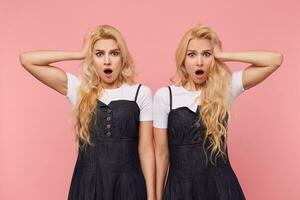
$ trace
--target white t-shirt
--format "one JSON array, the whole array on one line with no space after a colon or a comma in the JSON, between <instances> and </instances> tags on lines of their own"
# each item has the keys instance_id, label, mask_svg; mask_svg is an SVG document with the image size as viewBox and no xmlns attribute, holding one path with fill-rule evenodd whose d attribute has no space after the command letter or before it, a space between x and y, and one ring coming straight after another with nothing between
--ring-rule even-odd
<instances>
[{"instance_id":1,"label":"white t-shirt","mask_svg":"<svg viewBox=\"0 0 300 200\"><path fill-rule=\"evenodd\" d=\"M104 89L104 91L100 97L99 100L100 100L107 105L112 101L119 100L127 100L134 101L135 97L139 84L130 85L125 83L118 88L112 89ZM140 109L140 121L152 121L152 112L153 106L152 97L152 93L150 88L144 85L141 85L137 98L137 103ZM66 98L71 102L72 106L75 106L77 99L77 91L81 82L81 80L76 76L70 73L66 72L67 77L68 81L68 87L67 94Z\"/></svg>"},{"instance_id":2,"label":"white t-shirt","mask_svg":"<svg viewBox=\"0 0 300 200\"><path fill-rule=\"evenodd\" d=\"M170 111L170 95L168 87L165 87L158 89L154 97L153 110L153 126L157 128L167 128L168 119L168 115ZM190 91L185 89L184 87L180 86L171 85L172 97L172 110L181 107L186 107L195 112L196 112L198 107L201 93L201 91ZM239 70L232 73L231 85L231 89L230 106L231 106L236 98L244 91L242 79L243 70Z\"/></svg>"}]
</instances>

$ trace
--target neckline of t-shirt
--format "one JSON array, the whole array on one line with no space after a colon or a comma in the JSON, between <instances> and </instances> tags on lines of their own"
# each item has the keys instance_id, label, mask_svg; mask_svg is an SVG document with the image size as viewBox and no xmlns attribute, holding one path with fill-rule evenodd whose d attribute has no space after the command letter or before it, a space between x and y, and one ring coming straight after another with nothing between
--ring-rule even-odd
<instances>
[{"instance_id":1,"label":"neckline of t-shirt","mask_svg":"<svg viewBox=\"0 0 300 200\"><path fill-rule=\"evenodd\" d=\"M192 91L185 88L181 85L173 85L173 86L182 90L189 93L197 94L202 92L202 90Z\"/></svg>"},{"instance_id":2,"label":"neckline of t-shirt","mask_svg":"<svg viewBox=\"0 0 300 200\"><path fill-rule=\"evenodd\" d=\"M123 88L123 87L129 85L127 83L123 83L122 85L117 88L105 88L102 90L106 91L111 92L119 90Z\"/></svg>"}]
</instances>

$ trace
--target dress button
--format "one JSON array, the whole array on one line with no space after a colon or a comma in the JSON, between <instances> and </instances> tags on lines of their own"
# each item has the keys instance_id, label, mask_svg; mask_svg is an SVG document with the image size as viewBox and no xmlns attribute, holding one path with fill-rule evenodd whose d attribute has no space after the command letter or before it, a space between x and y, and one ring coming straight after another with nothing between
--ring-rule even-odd
<instances>
[{"instance_id":1,"label":"dress button","mask_svg":"<svg viewBox=\"0 0 300 200\"><path fill-rule=\"evenodd\" d=\"M110 115L109 117L106 118L107 121L110 121L111 119Z\"/></svg>"},{"instance_id":2,"label":"dress button","mask_svg":"<svg viewBox=\"0 0 300 200\"><path fill-rule=\"evenodd\" d=\"M107 132L106 133L107 136L111 136L111 132L109 131Z\"/></svg>"},{"instance_id":3,"label":"dress button","mask_svg":"<svg viewBox=\"0 0 300 200\"><path fill-rule=\"evenodd\" d=\"M106 127L108 129L112 128L111 127L111 124L107 124Z\"/></svg>"}]
</instances>

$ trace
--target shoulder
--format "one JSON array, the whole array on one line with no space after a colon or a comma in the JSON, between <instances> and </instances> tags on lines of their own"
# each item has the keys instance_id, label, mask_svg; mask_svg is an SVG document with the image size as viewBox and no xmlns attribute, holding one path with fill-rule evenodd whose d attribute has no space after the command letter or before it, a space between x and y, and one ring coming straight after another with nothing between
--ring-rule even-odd
<instances>
[{"instance_id":1,"label":"shoulder","mask_svg":"<svg viewBox=\"0 0 300 200\"><path fill-rule=\"evenodd\" d=\"M81 81L80 77L69 72L66 72L67 79L68 83L68 88L72 88L76 87L75 88L80 85Z\"/></svg>"},{"instance_id":2,"label":"shoulder","mask_svg":"<svg viewBox=\"0 0 300 200\"><path fill-rule=\"evenodd\" d=\"M170 92L169 87L171 86L164 86L166 87L162 87L158 89L157 89L154 95L154 99L155 98L163 99L170 96Z\"/></svg>"},{"instance_id":3,"label":"shoulder","mask_svg":"<svg viewBox=\"0 0 300 200\"><path fill-rule=\"evenodd\" d=\"M233 89L237 89L243 91L244 91L243 82L243 75L244 69L239 69L241 70L237 70L233 72L232 71L231 84L231 85Z\"/></svg>"},{"instance_id":4,"label":"shoulder","mask_svg":"<svg viewBox=\"0 0 300 200\"><path fill-rule=\"evenodd\" d=\"M137 90L140 86L140 90L143 89L149 89L151 88L141 83L124 83L123 86L124 88L132 90Z\"/></svg>"},{"instance_id":5,"label":"shoulder","mask_svg":"<svg viewBox=\"0 0 300 200\"><path fill-rule=\"evenodd\" d=\"M154 97L160 98L163 97L169 96L170 92L169 91L169 87L171 86L164 86L166 87L162 87L158 89L157 90L155 93Z\"/></svg>"},{"instance_id":6,"label":"shoulder","mask_svg":"<svg viewBox=\"0 0 300 200\"><path fill-rule=\"evenodd\" d=\"M232 74L232 78L231 76L232 80L235 80L239 78L242 78L243 72L245 70L241 69L239 70L233 71Z\"/></svg>"},{"instance_id":7,"label":"shoulder","mask_svg":"<svg viewBox=\"0 0 300 200\"><path fill-rule=\"evenodd\" d=\"M67 93L66 98L68 98L74 106L77 100L77 94L79 86L81 82L81 79L77 76L71 73L67 72L66 71L67 81Z\"/></svg>"},{"instance_id":8,"label":"shoulder","mask_svg":"<svg viewBox=\"0 0 300 200\"><path fill-rule=\"evenodd\" d=\"M132 95L138 94L137 99L141 99L150 98L152 99L152 92L151 88L143 84L137 83L133 84L125 84L125 86L124 86L127 91L128 89L128 93L130 93Z\"/></svg>"},{"instance_id":9,"label":"shoulder","mask_svg":"<svg viewBox=\"0 0 300 200\"><path fill-rule=\"evenodd\" d=\"M154 102L156 103L160 103L158 102L165 104L169 104L170 100L170 92L169 87L172 87L170 86L164 86L166 87L162 87L157 90L154 96Z\"/></svg>"},{"instance_id":10,"label":"shoulder","mask_svg":"<svg viewBox=\"0 0 300 200\"><path fill-rule=\"evenodd\" d=\"M143 94L152 95L152 91L151 88L143 84L137 84L138 86L136 87L140 87L139 92L139 93Z\"/></svg>"},{"instance_id":11,"label":"shoulder","mask_svg":"<svg viewBox=\"0 0 300 200\"><path fill-rule=\"evenodd\" d=\"M243 69L235 71L232 73L231 82L231 88L230 101L230 105L233 105L233 103L237 97L241 95L245 90L243 84Z\"/></svg>"},{"instance_id":12,"label":"shoulder","mask_svg":"<svg viewBox=\"0 0 300 200\"><path fill-rule=\"evenodd\" d=\"M141 99L147 99L152 102L152 92L151 88L145 85L141 84L137 84L137 90L136 90L138 93L138 97L136 98Z\"/></svg>"},{"instance_id":13,"label":"shoulder","mask_svg":"<svg viewBox=\"0 0 300 200\"><path fill-rule=\"evenodd\" d=\"M70 80L80 82L80 80L79 76L78 76L74 74L69 72L65 72L68 80Z\"/></svg>"}]
</instances>

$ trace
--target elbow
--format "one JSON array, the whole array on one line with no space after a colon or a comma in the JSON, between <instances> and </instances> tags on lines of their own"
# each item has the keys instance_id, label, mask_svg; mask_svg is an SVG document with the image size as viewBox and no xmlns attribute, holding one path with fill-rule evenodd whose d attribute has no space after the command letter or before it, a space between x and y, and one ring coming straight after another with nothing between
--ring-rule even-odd
<instances>
[{"instance_id":1,"label":"elbow","mask_svg":"<svg viewBox=\"0 0 300 200\"><path fill-rule=\"evenodd\" d=\"M276 52L274 56L274 64L278 69L279 65L280 67L283 61L283 54L282 54L278 52Z\"/></svg>"},{"instance_id":2,"label":"elbow","mask_svg":"<svg viewBox=\"0 0 300 200\"><path fill-rule=\"evenodd\" d=\"M168 151L165 151L161 152L155 152L155 158L156 162L168 162L169 160L169 153Z\"/></svg>"},{"instance_id":3,"label":"elbow","mask_svg":"<svg viewBox=\"0 0 300 200\"><path fill-rule=\"evenodd\" d=\"M155 151L155 156L158 158L164 159L169 157L169 151L165 148L157 148L156 146Z\"/></svg>"},{"instance_id":4,"label":"elbow","mask_svg":"<svg viewBox=\"0 0 300 200\"><path fill-rule=\"evenodd\" d=\"M150 145L145 146L147 145L140 145L138 149L139 154L142 155L147 155L154 154L154 149L152 144L152 146Z\"/></svg>"},{"instance_id":5,"label":"elbow","mask_svg":"<svg viewBox=\"0 0 300 200\"><path fill-rule=\"evenodd\" d=\"M28 65L28 61L26 55L26 53L20 53L19 58L19 60L22 66L25 67Z\"/></svg>"}]
</instances>

